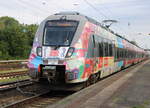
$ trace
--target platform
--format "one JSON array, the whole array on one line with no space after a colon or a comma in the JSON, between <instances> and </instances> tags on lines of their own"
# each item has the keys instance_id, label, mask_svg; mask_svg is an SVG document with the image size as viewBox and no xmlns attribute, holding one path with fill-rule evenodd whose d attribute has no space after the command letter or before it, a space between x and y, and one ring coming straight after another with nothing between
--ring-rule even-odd
<instances>
[{"instance_id":1,"label":"platform","mask_svg":"<svg viewBox=\"0 0 150 108\"><path fill-rule=\"evenodd\" d=\"M131 69L125 70L120 72L105 79L76 93L66 98L51 106L48 106L48 108L150 108L150 60L147 60L135 66L130 67L133 69Z\"/></svg>"}]
</instances>

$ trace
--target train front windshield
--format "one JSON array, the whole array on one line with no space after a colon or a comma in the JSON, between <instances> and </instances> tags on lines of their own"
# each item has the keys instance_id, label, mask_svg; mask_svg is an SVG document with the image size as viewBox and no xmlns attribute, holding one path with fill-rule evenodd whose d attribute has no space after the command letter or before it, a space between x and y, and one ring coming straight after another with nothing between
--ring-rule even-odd
<instances>
[{"instance_id":1,"label":"train front windshield","mask_svg":"<svg viewBox=\"0 0 150 108\"><path fill-rule=\"evenodd\" d=\"M70 45L75 33L78 23L79 22L73 21L62 21L56 20L58 21L49 21L46 23L44 36L44 45L53 46L66 46Z\"/></svg>"}]
</instances>

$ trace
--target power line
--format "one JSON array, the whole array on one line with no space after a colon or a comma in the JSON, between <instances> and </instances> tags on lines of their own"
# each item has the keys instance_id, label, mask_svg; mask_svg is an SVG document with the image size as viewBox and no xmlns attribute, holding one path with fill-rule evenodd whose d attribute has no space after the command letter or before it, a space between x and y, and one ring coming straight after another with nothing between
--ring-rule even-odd
<instances>
[{"instance_id":1,"label":"power line","mask_svg":"<svg viewBox=\"0 0 150 108\"><path fill-rule=\"evenodd\" d=\"M103 13L99 11L101 10L98 9L86 0L84 0L86 3L87 4L92 8L98 13L99 13L99 15L104 17L109 20L111 19ZM121 26L115 25L118 26L117 28L124 32L125 32L122 28Z\"/></svg>"},{"instance_id":2,"label":"power line","mask_svg":"<svg viewBox=\"0 0 150 108\"><path fill-rule=\"evenodd\" d=\"M34 10L34 14L35 12L38 16L38 12L41 12L39 13L44 15L44 13L50 12L46 10L41 9L43 8L38 7L35 5L31 4L27 2L21 1L23 0L18 0L18 1L24 8L28 9L29 6L31 10L32 9L33 10L32 13Z\"/></svg>"},{"instance_id":3,"label":"power line","mask_svg":"<svg viewBox=\"0 0 150 108\"><path fill-rule=\"evenodd\" d=\"M98 13L102 16L109 20L111 19L106 16L106 15L99 11L99 10L86 0L84 0L86 3L87 4L92 8Z\"/></svg>"}]
</instances>

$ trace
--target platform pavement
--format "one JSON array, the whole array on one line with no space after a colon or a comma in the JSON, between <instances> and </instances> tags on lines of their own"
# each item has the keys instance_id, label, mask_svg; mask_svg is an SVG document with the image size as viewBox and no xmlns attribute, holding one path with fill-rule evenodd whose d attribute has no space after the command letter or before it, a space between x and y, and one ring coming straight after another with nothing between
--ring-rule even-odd
<instances>
[{"instance_id":1,"label":"platform pavement","mask_svg":"<svg viewBox=\"0 0 150 108\"><path fill-rule=\"evenodd\" d=\"M58 103L51 106L48 106L48 108L150 108L150 60L148 60L142 63L137 67L130 72L129 72L119 79L115 81L111 84L109 86L109 83L112 79L106 81L101 81L89 87L74 94L59 102ZM106 87L104 89L103 87L106 83Z\"/></svg>"}]
</instances>

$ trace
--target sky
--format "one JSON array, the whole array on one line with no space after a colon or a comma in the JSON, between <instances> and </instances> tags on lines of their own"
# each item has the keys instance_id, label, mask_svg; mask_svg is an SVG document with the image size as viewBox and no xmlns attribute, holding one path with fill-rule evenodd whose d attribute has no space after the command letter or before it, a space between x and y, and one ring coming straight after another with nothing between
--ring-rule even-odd
<instances>
[{"instance_id":1,"label":"sky","mask_svg":"<svg viewBox=\"0 0 150 108\"><path fill-rule=\"evenodd\" d=\"M150 5L150 0L8 0L0 0L0 17L3 16L8 16L12 17L16 19L21 23L28 24L40 24L40 22L50 15L60 12L65 11L76 11L93 18L100 22L104 20L117 20L117 23L114 23L110 28L115 32L123 36L129 40L134 41L136 41L139 46L143 48L149 48L150 50L150 35L148 35L150 32Z\"/></svg>"}]
</instances>

